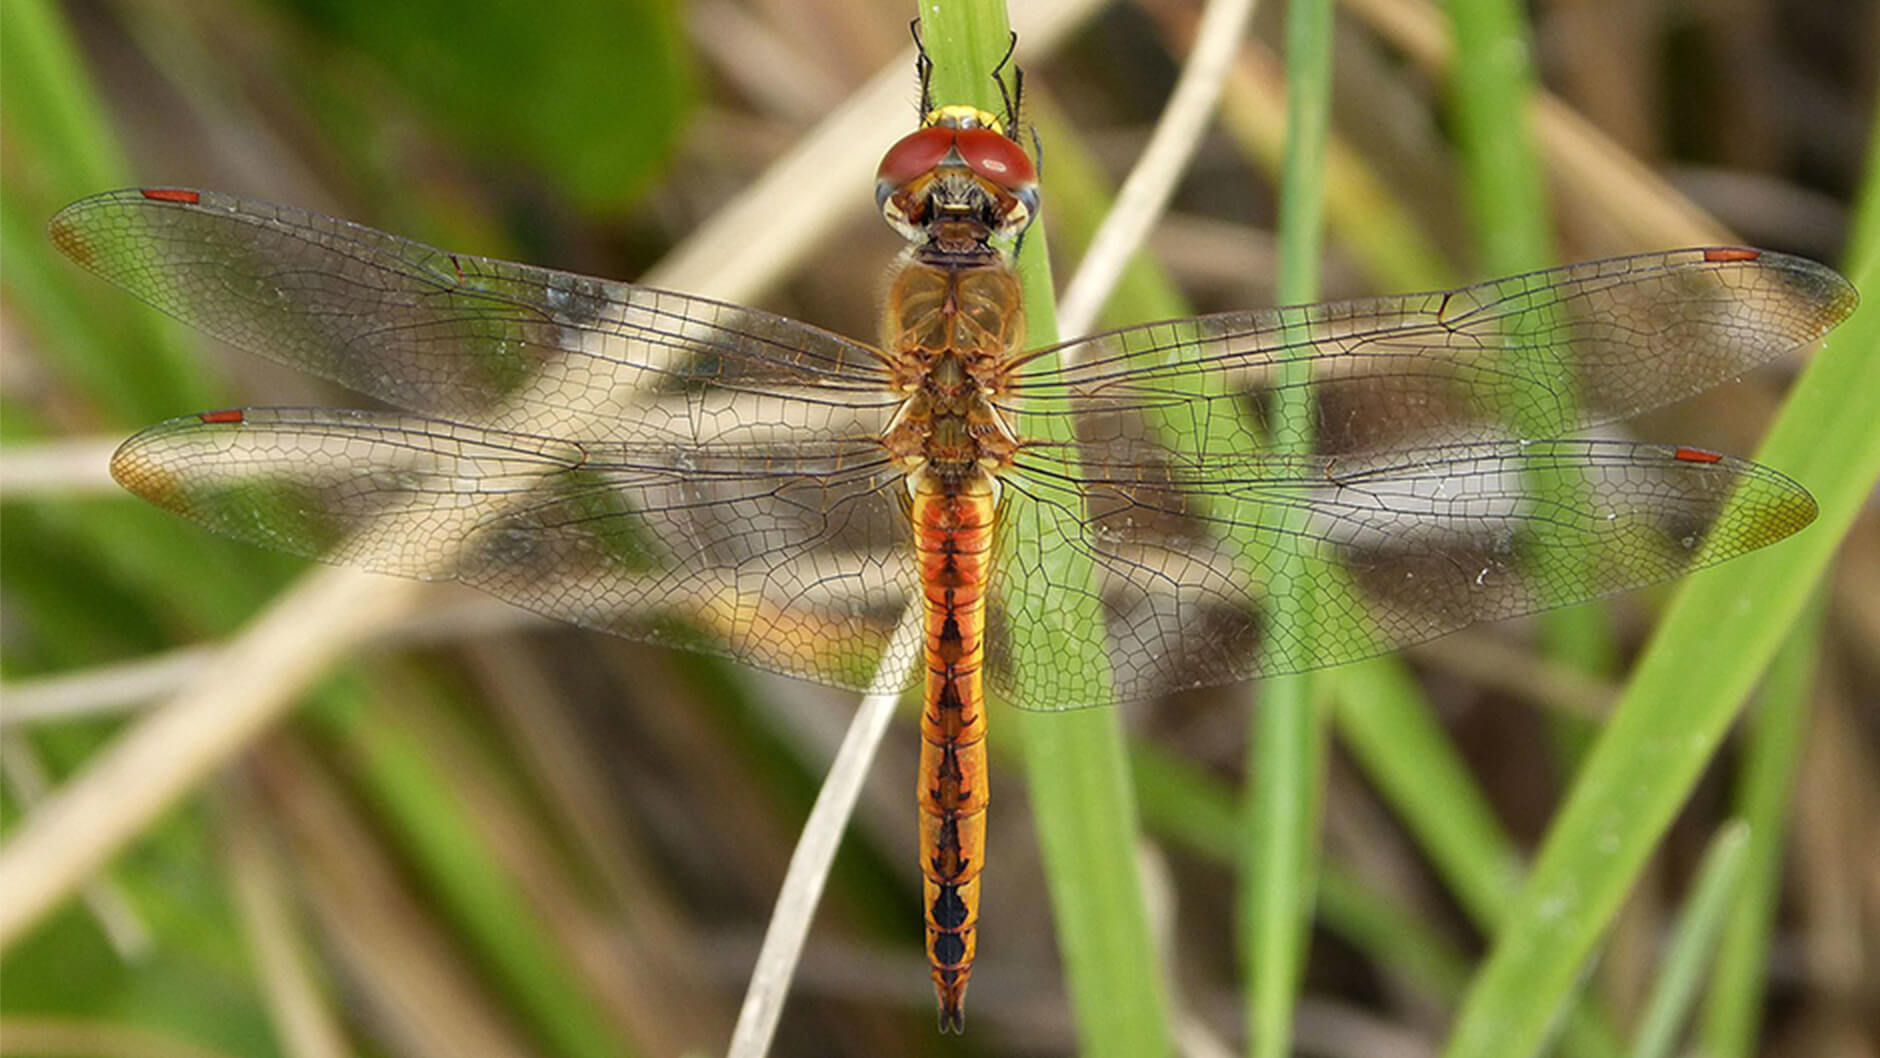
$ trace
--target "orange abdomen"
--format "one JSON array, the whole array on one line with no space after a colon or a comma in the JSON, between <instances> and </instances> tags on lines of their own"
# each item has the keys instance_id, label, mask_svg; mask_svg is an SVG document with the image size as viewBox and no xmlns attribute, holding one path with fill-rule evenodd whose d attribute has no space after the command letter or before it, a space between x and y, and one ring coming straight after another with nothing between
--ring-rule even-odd
<instances>
[{"instance_id":1,"label":"orange abdomen","mask_svg":"<svg viewBox=\"0 0 1880 1058\"><path fill-rule=\"evenodd\" d=\"M912 512L923 597L927 672L921 728L923 739L917 797L921 814L921 852L928 949L943 1031L963 1030L963 1000L974 959L988 796L982 678L986 575L996 512L990 485L982 476L972 475L965 482L944 488L930 478L920 479L913 499Z\"/></svg>"}]
</instances>

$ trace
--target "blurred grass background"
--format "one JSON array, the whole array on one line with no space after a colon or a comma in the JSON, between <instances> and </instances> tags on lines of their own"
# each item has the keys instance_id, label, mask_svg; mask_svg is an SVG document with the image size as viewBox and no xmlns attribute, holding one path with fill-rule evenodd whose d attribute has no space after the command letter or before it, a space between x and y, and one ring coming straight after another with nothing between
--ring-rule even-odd
<instances>
[{"instance_id":1,"label":"blurred grass background","mask_svg":"<svg viewBox=\"0 0 1880 1058\"><path fill-rule=\"evenodd\" d=\"M212 186L321 210L454 248L616 277L638 276L905 47L908 6L899 2L375 4L338 1L64 4L0 0L0 435L8 447L0 525L3 826L110 740L132 709L171 686L150 662L228 634L295 573L294 564L213 538L117 493L100 478L108 441L170 415L233 403L351 403L359 399L180 331L56 257L42 237L45 218L79 195L132 183ZM323 681L304 710L129 849L96 883L4 953L0 1051L9 1054L672 1054L721 1050L773 891L848 705L820 688L506 616L473 596L440 594L431 630L360 659ZM1765 879L1768 923L1729 943L1754 987L1705 1009L1703 1036L1721 1054L1872 1055L1880 952L1880 737L1880 538L1869 512L1852 531L1817 612L1770 680L1794 707L1724 748L1629 900L1562 1047L1609 1054L1633 1033L1703 850L1743 789L1773 790L1787 840L1753 837L1743 876ZM1866 3L1746 1L1689 7L1560 1L1533 9L1536 68L1566 113L1601 130L1618 152L1596 164L1546 152L1557 254L1570 259L1664 246L1663 228L1604 199L1587 173L1641 166L1748 242L1840 262L1852 199L1867 174L1880 16ZM1494 818L1426 823L1352 730L1334 736L1323 822L1325 864L1295 1037L1304 1053L1432 1054L1499 896L1480 880L1538 841L1614 684L1541 655L1526 622L1473 631L1411 654L1409 669L1440 722L1429 737L1482 788ZM1002 768L971 1030L963 1042L936 1039L917 919L911 718L878 767L813 933L776 1053L1070 1053L1076 1046L1018 768ZM1335 26L1324 297L1408 289L1482 276L1449 104L1395 0L1344 5ZM1230 689L1127 711L1154 895L1184 1023L1204 1037L1238 1038L1232 870L1248 696ZM1025 73L1041 135L1053 249L1073 262L1091 215L1138 151L1187 47L1194 11L1173 3L1107 6ZM1198 311L1271 303L1279 8L1264 10L1219 125L1152 246L1166 277ZM760 303L846 333L873 338L882 271L898 245L862 196L811 266L790 272ZM1794 363L1635 423L1642 435L1749 452ZM1602 603L1620 667L1642 644L1663 591ZM102 690L94 677L116 670L132 687Z\"/></svg>"}]
</instances>

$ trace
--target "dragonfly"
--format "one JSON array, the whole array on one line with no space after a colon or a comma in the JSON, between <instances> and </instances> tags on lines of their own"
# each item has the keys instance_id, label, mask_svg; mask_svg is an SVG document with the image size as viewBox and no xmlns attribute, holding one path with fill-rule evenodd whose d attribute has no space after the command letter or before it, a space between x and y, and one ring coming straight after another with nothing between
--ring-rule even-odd
<instances>
[{"instance_id":1,"label":"dragonfly","mask_svg":"<svg viewBox=\"0 0 1880 1058\"><path fill-rule=\"evenodd\" d=\"M1027 348L1014 249L1040 211L1039 183L1010 102L1004 115L923 99L921 125L888 149L877 171L877 205L908 242L887 291L883 342L871 346L758 308L436 248L354 223L215 191L141 187L74 202L51 220L51 239L78 264L220 340L324 377L402 411L253 406L187 415L137 433L114 454L111 473L131 492L210 528L261 546L385 573L462 582L539 613L645 642L719 654L776 672L859 691L881 672L906 672L923 695L918 806L926 943L943 1031L959 1031L975 955L988 796L986 702L1047 711L1106 705L1358 660L1459 629L1659 582L1781 540L1814 519L1813 498L1777 470L1701 448L1583 436L1584 430L1679 400L1817 341L1854 309L1853 288L1826 266L1775 252L1721 246L1624 256L1424 293L1168 320Z\"/></svg>"}]
</instances>

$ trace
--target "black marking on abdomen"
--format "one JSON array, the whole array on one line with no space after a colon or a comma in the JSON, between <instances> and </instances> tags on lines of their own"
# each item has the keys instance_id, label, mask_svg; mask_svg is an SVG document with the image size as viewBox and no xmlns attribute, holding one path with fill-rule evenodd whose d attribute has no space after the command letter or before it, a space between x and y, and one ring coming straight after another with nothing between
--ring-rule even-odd
<instances>
[{"instance_id":1,"label":"black marking on abdomen","mask_svg":"<svg viewBox=\"0 0 1880 1058\"><path fill-rule=\"evenodd\" d=\"M935 926L942 930L958 930L966 921L969 910L958 892L958 886L948 883L939 883L938 892L930 910L932 920Z\"/></svg>"},{"instance_id":2,"label":"black marking on abdomen","mask_svg":"<svg viewBox=\"0 0 1880 1058\"><path fill-rule=\"evenodd\" d=\"M931 955L942 967L957 966L966 955L966 944L961 934L954 932L939 932L934 935Z\"/></svg>"}]
</instances>

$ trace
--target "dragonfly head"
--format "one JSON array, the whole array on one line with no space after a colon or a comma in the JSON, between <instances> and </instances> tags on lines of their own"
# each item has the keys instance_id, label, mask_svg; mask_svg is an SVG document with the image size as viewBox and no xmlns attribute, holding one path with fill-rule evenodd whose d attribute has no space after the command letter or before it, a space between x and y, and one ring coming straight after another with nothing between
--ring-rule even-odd
<instances>
[{"instance_id":1,"label":"dragonfly head","mask_svg":"<svg viewBox=\"0 0 1880 1058\"><path fill-rule=\"evenodd\" d=\"M945 106L928 113L921 128L898 141L885 155L877 173L877 200L887 222L916 244L943 243L959 251L1016 239L1038 214L1039 202L1036 173L1030 158L993 115L969 106Z\"/></svg>"}]
</instances>

